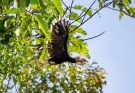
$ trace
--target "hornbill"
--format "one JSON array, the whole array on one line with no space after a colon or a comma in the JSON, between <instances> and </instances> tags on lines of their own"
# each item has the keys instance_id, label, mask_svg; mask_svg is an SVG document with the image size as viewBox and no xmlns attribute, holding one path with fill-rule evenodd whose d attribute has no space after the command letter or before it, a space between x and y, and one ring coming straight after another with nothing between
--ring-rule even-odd
<instances>
[{"instance_id":1,"label":"hornbill","mask_svg":"<svg viewBox=\"0 0 135 93\"><path fill-rule=\"evenodd\" d=\"M68 21L64 20L66 19L61 20L63 19L59 20L53 25L52 26L51 36L51 40L49 44L48 45L48 51L50 55L50 59L48 60L50 64L50 61L52 61L56 63L56 64L60 64L67 61L68 62L74 63L79 62L86 61L86 60L82 58L81 60L79 57L75 58L73 58L68 54L67 45L69 38L68 39L69 35L69 25Z\"/></svg>"}]
</instances>

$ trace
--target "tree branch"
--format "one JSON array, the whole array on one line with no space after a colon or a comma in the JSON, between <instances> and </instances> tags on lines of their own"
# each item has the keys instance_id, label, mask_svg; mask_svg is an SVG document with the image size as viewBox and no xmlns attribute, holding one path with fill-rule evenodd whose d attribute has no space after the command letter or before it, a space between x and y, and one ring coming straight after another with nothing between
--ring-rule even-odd
<instances>
[{"instance_id":1,"label":"tree branch","mask_svg":"<svg viewBox=\"0 0 135 93\"><path fill-rule=\"evenodd\" d=\"M95 3L97 1L95 0L94 1L91 5L87 10L85 14L84 15L83 19L81 23L82 24L88 12L92 7Z\"/></svg>"},{"instance_id":2,"label":"tree branch","mask_svg":"<svg viewBox=\"0 0 135 93\"><path fill-rule=\"evenodd\" d=\"M90 5L90 7L87 9L87 11L83 14L83 10L82 13L79 15L79 18L75 20L69 24L72 25L74 22L78 21L80 18L84 17L83 20L83 21L88 12L92 7L95 4L96 0L94 0L94 2ZM82 14L83 14L83 15Z\"/></svg>"},{"instance_id":3,"label":"tree branch","mask_svg":"<svg viewBox=\"0 0 135 93\"><path fill-rule=\"evenodd\" d=\"M104 34L105 32L105 31L95 36L85 39L83 39L84 41L96 38Z\"/></svg>"},{"instance_id":4,"label":"tree branch","mask_svg":"<svg viewBox=\"0 0 135 93\"><path fill-rule=\"evenodd\" d=\"M70 8L69 12L70 10L69 15L69 21L71 19L70 16L71 10L72 12L72 8L74 1L75 0L72 0Z\"/></svg>"},{"instance_id":5,"label":"tree branch","mask_svg":"<svg viewBox=\"0 0 135 93\"><path fill-rule=\"evenodd\" d=\"M78 26L74 29L70 32L72 32L79 28L81 26L85 23L95 15L104 8L107 7L113 3L113 1L112 1L110 2L109 2L100 8L94 13L93 14L93 15L88 18Z\"/></svg>"},{"instance_id":6,"label":"tree branch","mask_svg":"<svg viewBox=\"0 0 135 93\"><path fill-rule=\"evenodd\" d=\"M107 8L109 8L109 9L121 12L130 17L135 18L135 14L133 15L131 15L126 12L125 11L113 8L112 8L108 6Z\"/></svg>"},{"instance_id":7,"label":"tree branch","mask_svg":"<svg viewBox=\"0 0 135 93\"><path fill-rule=\"evenodd\" d=\"M67 8L68 7L63 0L60 1L64 4L64 6Z\"/></svg>"}]
</instances>

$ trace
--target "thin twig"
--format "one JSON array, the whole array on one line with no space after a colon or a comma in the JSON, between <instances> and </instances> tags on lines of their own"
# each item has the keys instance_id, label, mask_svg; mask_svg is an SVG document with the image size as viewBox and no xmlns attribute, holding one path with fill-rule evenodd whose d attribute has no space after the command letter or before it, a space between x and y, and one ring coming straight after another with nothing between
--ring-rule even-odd
<instances>
[{"instance_id":1,"label":"thin twig","mask_svg":"<svg viewBox=\"0 0 135 93\"><path fill-rule=\"evenodd\" d=\"M108 6L107 8L109 8L109 9L121 12L130 17L135 18L135 15L130 15L126 12L118 9L112 8Z\"/></svg>"},{"instance_id":2,"label":"thin twig","mask_svg":"<svg viewBox=\"0 0 135 93\"><path fill-rule=\"evenodd\" d=\"M62 14L64 15L60 18L63 19L65 15L66 15L69 8L67 7L65 11L63 12L66 12Z\"/></svg>"},{"instance_id":3,"label":"thin twig","mask_svg":"<svg viewBox=\"0 0 135 93\"><path fill-rule=\"evenodd\" d=\"M61 1L66 8L65 12L62 17L61 19L63 19L64 15L66 15L67 11L69 8L68 7L63 0L61 0Z\"/></svg>"},{"instance_id":4,"label":"thin twig","mask_svg":"<svg viewBox=\"0 0 135 93\"><path fill-rule=\"evenodd\" d=\"M105 32L105 31L95 36L85 39L83 39L84 41L96 38L104 34Z\"/></svg>"},{"instance_id":5,"label":"thin twig","mask_svg":"<svg viewBox=\"0 0 135 93\"><path fill-rule=\"evenodd\" d=\"M95 4L96 0L94 0L94 2L90 5L90 7L87 9L87 11L83 14L83 10L82 13L79 15L79 18L77 18L77 19L70 23L71 26L75 22L77 21L84 16L84 19L88 12L92 7ZM82 15L83 14L83 15Z\"/></svg>"},{"instance_id":6,"label":"thin twig","mask_svg":"<svg viewBox=\"0 0 135 93\"><path fill-rule=\"evenodd\" d=\"M87 10L86 13L85 13L81 23L83 23L84 20L88 12L92 7L95 3L97 1L95 0L94 1L91 5Z\"/></svg>"},{"instance_id":7,"label":"thin twig","mask_svg":"<svg viewBox=\"0 0 135 93\"><path fill-rule=\"evenodd\" d=\"M68 7L63 0L60 1L64 4L64 6L67 8Z\"/></svg>"},{"instance_id":8,"label":"thin twig","mask_svg":"<svg viewBox=\"0 0 135 93\"><path fill-rule=\"evenodd\" d=\"M95 15L104 8L107 7L113 3L113 1L110 2L106 4L100 8L94 13L93 14L93 15L88 18L82 23L74 29L70 32L72 32L79 28L81 26L85 23Z\"/></svg>"},{"instance_id":9,"label":"thin twig","mask_svg":"<svg viewBox=\"0 0 135 93\"><path fill-rule=\"evenodd\" d=\"M71 18L70 19L71 16L70 15L72 11L72 7L74 2L74 0L72 0L70 8L69 12L70 10L69 15L69 21Z\"/></svg>"}]
</instances>

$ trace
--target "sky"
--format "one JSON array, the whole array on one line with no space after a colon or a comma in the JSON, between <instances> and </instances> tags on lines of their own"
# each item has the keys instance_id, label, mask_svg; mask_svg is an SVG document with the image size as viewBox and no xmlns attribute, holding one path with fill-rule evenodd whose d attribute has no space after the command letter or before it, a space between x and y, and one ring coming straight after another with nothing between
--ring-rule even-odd
<instances>
[{"instance_id":1,"label":"sky","mask_svg":"<svg viewBox=\"0 0 135 93\"><path fill-rule=\"evenodd\" d=\"M113 11L109 9L103 9L100 13L100 19L98 14L95 16L82 26L86 31L88 35L87 36L87 37L91 37L101 33L101 32L106 31L106 33L99 37L91 40L87 41L88 45L88 48L90 51L91 60L97 61L99 65L105 69L108 74L106 75L107 85L106 84L103 88L103 93L135 93L135 48L135 19L125 16L120 20L119 19L119 14L117 11ZM90 4L89 1L90 0L81 0L81 2L77 0L76 1L77 4L82 4L87 6ZM133 6L135 6L135 1L133 0L132 0L134 4Z\"/></svg>"},{"instance_id":2,"label":"sky","mask_svg":"<svg viewBox=\"0 0 135 93\"><path fill-rule=\"evenodd\" d=\"M101 31L105 31L107 32L103 35L95 39L91 40L88 41L88 47L90 51L91 59L97 61L106 71L108 73L107 78L107 84L108 85L104 86L104 93L135 93L134 85L135 83L135 60L134 61L135 55L135 19L129 18L130 17L125 17L121 20L119 20L118 15L119 14L114 12L116 11L110 11L112 12L107 11L103 10L105 11L102 11L101 18L93 18L93 20L89 21L84 27L86 30L88 34L88 38L90 35L90 37L97 34L103 32Z\"/></svg>"},{"instance_id":3,"label":"sky","mask_svg":"<svg viewBox=\"0 0 135 93\"><path fill-rule=\"evenodd\" d=\"M107 84L108 85L104 86L103 93L135 93L135 49L135 19L125 16L120 20L119 19L119 13L115 11L109 10L111 9L105 9L100 12L100 17L99 19L98 15L94 17L86 23L83 27L86 31L88 35L88 37L91 37L100 33L104 31L106 31L106 33L99 37L88 41L88 49L91 51L89 52L92 60L94 60L99 63L99 65L105 69L108 74L107 75Z\"/></svg>"}]
</instances>

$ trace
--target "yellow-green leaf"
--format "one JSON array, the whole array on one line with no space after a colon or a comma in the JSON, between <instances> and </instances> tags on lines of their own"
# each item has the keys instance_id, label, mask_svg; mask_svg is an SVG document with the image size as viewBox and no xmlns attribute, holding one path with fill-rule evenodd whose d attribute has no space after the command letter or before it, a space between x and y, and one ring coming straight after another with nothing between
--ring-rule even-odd
<instances>
[{"instance_id":1,"label":"yellow-green leaf","mask_svg":"<svg viewBox=\"0 0 135 93\"><path fill-rule=\"evenodd\" d=\"M44 34L47 38L48 39L50 40L50 35L48 27L48 24L44 21L42 16L41 15L37 15L36 17L35 15L35 19L38 21L39 25L41 28Z\"/></svg>"},{"instance_id":2,"label":"yellow-green leaf","mask_svg":"<svg viewBox=\"0 0 135 93\"><path fill-rule=\"evenodd\" d=\"M92 16L92 11L87 9L86 6L84 9L83 7L83 12L85 12L88 16Z\"/></svg>"},{"instance_id":3,"label":"yellow-green leaf","mask_svg":"<svg viewBox=\"0 0 135 93\"><path fill-rule=\"evenodd\" d=\"M33 9L38 9L39 5L39 0L30 0L30 2L31 6L29 6Z\"/></svg>"},{"instance_id":4,"label":"yellow-green leaf","mask_svg":"<svg viewBox=\"0 0 135 93\"><path fill-rule=\"evenodd\" d=\"M82 6L80 5L76 5L72 8L79 10L83 9L82 8Z\"/></svg>"},{"instance_id":5,"label":"yellow-green leaf","mask_svg":"<svg viewBox=\"0 0 135 93\"><path fill-rule=\"evenodd\" d=\"M53 3L55 7L56 7L60 14L61 16L63 14L63 10L62 5L60 1L61 0L52 0Z\"/></svg>"},{"instance_id":6,"label":"yellow-green leaf","mask_svg":"<svg viewBox=\"0 0 135 93\"><path fill-rule=\"evenodd\" d=\"M47 51L45 46L41 53L39 59L42 60L43 60L46 55L47 52L45 51Z\"/></svg>"},{"instance_id":7,"label":"yellow-green leaf","mask_svg":"<svg viewBox=\"0 0 135 93\"><path fill-rule=\"evenodd\" d=\"M21 12L20 8L13 8L8 10L7 9L6 14L17 14L21 13Z\"/></svg>"},{"instance_id":8,"label":"yellow-green leaf","mask_svg":"<svg viewBox=\"0 0 135 93\"><path fill-rule=\"evenodd\" d=\"M78 14L74 12L71 12L70 14L70 18L74 20L76 20L76 21L81 23L82 21Z\"/></svg>"}]
</instances>

